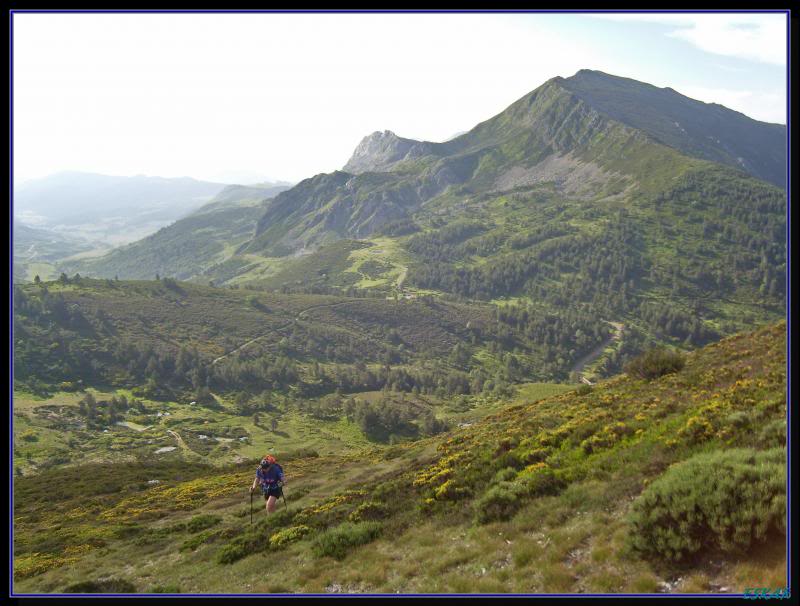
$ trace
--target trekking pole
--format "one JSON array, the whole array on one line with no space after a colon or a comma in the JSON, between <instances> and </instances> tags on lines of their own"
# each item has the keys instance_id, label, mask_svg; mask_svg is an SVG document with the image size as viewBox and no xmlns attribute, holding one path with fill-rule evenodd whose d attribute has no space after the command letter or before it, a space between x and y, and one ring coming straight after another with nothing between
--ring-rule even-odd
<instances>
[{"instance_id":1,"label":"trekking pole","mask_svg":"<svg viewBox=\"0 0 800 606\"><path fill-rule=\"evenodd\" d=\"M283 486L281 486L281 495L286 509L288 508L283 490Z\"/></svg>"},{"instance_id":2,"label":"trekking pole","mask_svg":"<svg viewBox=\"0 0 800 606\"><path fill-rule=\"evenodd\" d=\"M253 491L251 487L250 494L250 523L252 526L253 507L252 509L253 495Z\"/></svg>"}]
</instances>

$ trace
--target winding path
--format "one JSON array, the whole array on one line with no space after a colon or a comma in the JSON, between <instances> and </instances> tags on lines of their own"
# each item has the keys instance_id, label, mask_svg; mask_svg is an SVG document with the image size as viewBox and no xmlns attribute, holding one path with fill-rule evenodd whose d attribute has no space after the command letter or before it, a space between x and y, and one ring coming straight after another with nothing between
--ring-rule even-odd
<instances>
[{"instance_id":1,"label":"winding path","mask_svg":"<svg viewBox=\"0 0 800 606\"><path fill-rule=\"evenodd\" d=\"M212 361L212 366L229 356L236 353L251 344L262 339L271 334L289 327L295 322L299 320L307 313L318 309L331 307L331 308L352 303L352 301L346 301L342 302L317 305L305 309L300 312L292 319L281 325L271 329L266 333L250 340L238 347Z\"/></svg>"},{"instance_id":2,"label":"winding path","mask_svg":"<svg viewBox=\"0 0 800 606\"><path fill-rule=\"evenodd\" d=\"M402 286L407 276L408 272L408 266L402 266L402 271L397 280L395 288L399 291L402 290Z\"/></svg>"},{"instance_id":3,"label":"winding path","mask_svg":"<svg viewBox=\"0 0 800 606\"><path fill-rule=\"evenodd\" d=\"M193 452L183 440L181 436L175 431L167 428L166 432L174 438L175 438L179 446L184 450Z\"/></svg>"},{"instance_id":4,"label":"winding path","mask_svg":"<svg viewBox=\"0 0 800 606\"><path fill-rule=\"evenodd\" d=\"M615 328L614 332L597 347L577 361L572 367L571 372L579 372L581 383L592 384L587 378L583 376L582 372L585 367L599 357L610 343L614 341L618 341L622 338L624 327L623 323L613 322L606 322Z\"/></svg>"}]
</instances>

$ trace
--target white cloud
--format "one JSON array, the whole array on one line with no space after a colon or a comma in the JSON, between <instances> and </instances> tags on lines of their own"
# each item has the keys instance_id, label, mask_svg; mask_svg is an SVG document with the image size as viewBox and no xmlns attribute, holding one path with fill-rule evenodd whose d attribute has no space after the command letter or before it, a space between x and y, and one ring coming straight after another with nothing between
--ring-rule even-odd
<instances>
[{"instance_id":1,"label":"white cloud","mask_svg":"<svg viewBox=\"0 0 800 606\"><path fill-rule=\"evenodd\" d=\"M633 21L657 23L674 27L667 36L682 39L707 52L778 65L786 65L787 55L787 14L747 13L696 13L692 14L658 13L637 13L635 14L613 14L591 15L598 18L622 21Z\"/></svg>"},{"instance_id":2,"label":"white cloud","mask_svg":"<svg viewBox=\"0 0 800 606\"><path fill-rule=\"evenodd\" d=\"M695 16L695 21L691 26L678 29L670 34L675 37L681 38L708 52L781 65L785 65L787 53L786 38L786 16L746 15L730 17L720 21L713 15L704 14Z\"/></svg>"},{"instance_id":3,"label":"white cloud","mask_svg":"<svg viewBox=\"0 0 800 606\"><path fill-rule=\"evenodd\" d=\"M758 120L768 122L785 124L785 95L766 92L685 85L687 86L673 86L677 91L689 97L708 103L718 103Z\"/></svg>"}]
</instances>

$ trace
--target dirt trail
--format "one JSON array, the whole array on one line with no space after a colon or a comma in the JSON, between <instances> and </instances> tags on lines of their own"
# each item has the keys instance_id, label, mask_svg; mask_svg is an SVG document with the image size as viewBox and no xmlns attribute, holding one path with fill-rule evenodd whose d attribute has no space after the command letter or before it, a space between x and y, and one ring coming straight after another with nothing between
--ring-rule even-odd
<instances>
[{"instance_id":1,"label":"dirt trail","mask_svg":"<svg viewBox=\"0 0 800 606\"><path fill-rule=\"evenodd\" d=\"M402 288L402 286L407 276L408 272L408 267L403 267L403 269L401 273L398 278L396 285L396 288L399 292Z\"/></svg>"},{"instance_id":2,"label":"dirt trail","mask_svg":"<svg viewBox=\"0 0 800 606\"><path fill-rule=\"evenodd\" d=\"M622 338L624 327L623 323L613 322L606 322L614 328L614 332L602 343L588 354L583 357L574 364L570 372L579 372L581 382L591 384L582 374L584 367L591 363L600 356L608 345L614 341L618 341Z\"/></svg>"},{"instance_id":3,"label":"dirt trail","mask_svg":"<svg viewBox=\"0 0 800 606\"><path fill-rule=\"evenodd\" d=\"M167 428L166 432L170 435L175 438L179 446L184 450L192 452L179 434L173 430Z\"/></svg>"},{"instance_id":4,"label":"dirt trail","mask_svg":"<svg viewBox=\"0 0 800 606\"><path fill-rule=\"evenodd\" d=\"M254 338L246 342L240 346L217 358L212 361L212 366L231 355L236 353L255 342L267 336L290 326L296 321L300 320L306 313L322 308L335 307L352 303L349 301L335 303L318 305L307 308L298 313L294 318L279 326L271 329L268 333Z\"/></svg>"}]
</instances>

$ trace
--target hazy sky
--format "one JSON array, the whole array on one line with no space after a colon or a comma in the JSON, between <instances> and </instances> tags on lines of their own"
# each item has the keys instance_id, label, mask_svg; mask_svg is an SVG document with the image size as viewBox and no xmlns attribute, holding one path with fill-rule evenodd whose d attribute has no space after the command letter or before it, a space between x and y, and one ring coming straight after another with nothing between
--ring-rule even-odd
<instances>
[{"instance_id":1,"label":"hazy sky","mask_svg":"<svg viewBox=\"0 0 800 606\"><path fill-rule=\"evenodd\" d=\"M629 14L625 15L547 14L40 14L13 14L14 174L18 181L69 169L120 175L186 176L227 182L265 179L297 181L342 167L362 137L376 130L391 130L402 136L440 141L486 120L553 76L568 76L585 67L673 88L693 98L722 104L763 121L786 123L786 16L782 14Z\"/></svg>"}]
</instances>

